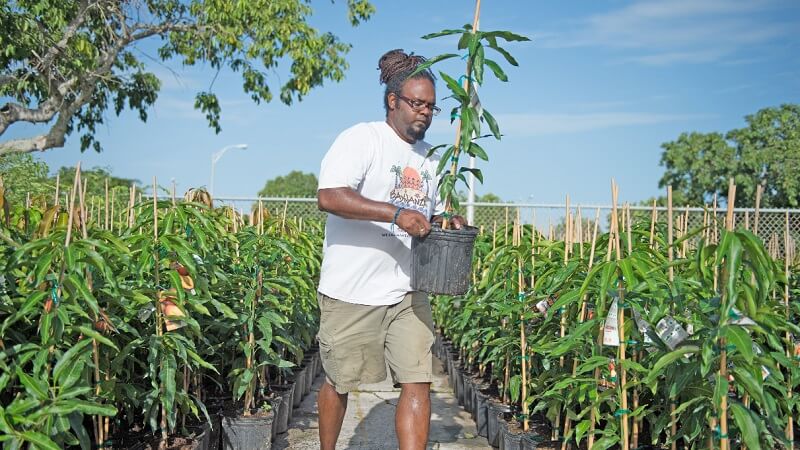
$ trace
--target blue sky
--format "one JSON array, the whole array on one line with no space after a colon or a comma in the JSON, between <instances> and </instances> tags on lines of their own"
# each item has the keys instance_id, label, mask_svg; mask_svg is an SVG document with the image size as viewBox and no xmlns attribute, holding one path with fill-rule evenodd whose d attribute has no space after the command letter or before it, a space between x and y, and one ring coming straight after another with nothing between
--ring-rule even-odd
<instances>
[{"instance_id":1,"label":"blue sky","mask_svg":"<svg viewBox=\"0 0 800 450\"><path fill-rule=\"evenodd\" d=\"M480 164L487 182L477 192L493 192L505 200L559 203L569 193L572 203L610 203L610 178L620 185L620 201L636 201L659 194L661 143L675 139L682 131L724 131L744 126L744 116L766 107L800 102L800 6L796 0L528 1L483 0L480 26L482 30L504 29L529 36L533 41L508 45L521 67L508 69L508 84L490 78L480 90L484 107L495 115L505 136L501 141L484 141L491 162ZM151 69L162 78L163 88L146 124L129 111L116 118L111 111L97 133L106 151L80 153L77 135L70 138L65 148L48 151L40 157L53 168L82 161L84 166L110 166L116 175L148 181L155 175L164 186L174 178L180 191L209 183L211 153L229 144L247 143L248 150L230 150L216 166L215 190L218 196L252 196L268 179L296 170L318 173L321 158L338 133L357 122L384 119L376 61L384 51L398 47L427 56L455 51L455 39L421 40L420 35L472 22L474 1L373 1L378 10L371 20L353 29L347 22L345 0L313 2L312 22L320 29L333 32L354 46L347 57L350 67L343 83L329 82L289 108L277 101L256 106L241 91L238 75L222 72L213 85L223 107L222 132L217 135L208 128L202 114L192 109L194 93L209 87L215 73L207 68L182 68L178 63L151 64ZM434 144L451 142L454 132L445 114L436 118L426 140ZM19 137L35 131L30 128L12 128L3 138ZM457 77L463 70L460 60L441 68ZM154 55L154 42L139 47L143 53ZM444 99L440 103L447 111L453 105ZM447 94L440 81L439 98ZM273 75L277 91L279 71Z\"/></svg>"}]
</instances>

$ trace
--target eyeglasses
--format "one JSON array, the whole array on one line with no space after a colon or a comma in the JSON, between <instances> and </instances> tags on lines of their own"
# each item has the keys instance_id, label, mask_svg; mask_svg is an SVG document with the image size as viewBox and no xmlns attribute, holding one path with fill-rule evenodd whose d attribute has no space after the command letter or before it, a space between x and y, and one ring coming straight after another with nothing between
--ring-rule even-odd
<instances>
[{"instance_id":1,"label":"eyeglasses","mask_svg":"<svg viewBox=\"0 0 800 450\"><path fill-rule=\"evenodd\" d=\"M418 112L423 111L427 106L431 111L432 115L437 115L441 112L441 108L438 107L433 104L419 100L407 98L407 97L397 94L397 97L406 102L410 106L413 111Z\"/></svg>"}]
</instances>

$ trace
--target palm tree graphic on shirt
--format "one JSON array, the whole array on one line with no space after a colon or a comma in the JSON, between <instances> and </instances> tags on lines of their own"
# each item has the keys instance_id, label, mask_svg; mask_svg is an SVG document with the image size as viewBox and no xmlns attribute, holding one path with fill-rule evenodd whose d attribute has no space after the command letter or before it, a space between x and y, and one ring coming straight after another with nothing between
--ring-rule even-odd
<instances>
[{"instance_id":1,"label":"palm tree graphic on shirt","mask_svg":"<svg viewBox=\"0 0 800 450\"><path fill-rule=\"evenodd\" d=\"M429 184L431 177L427 171L423 171L422 176L415 168L407 166L401 169L400 166L393 165L390 170L395 176L395 186L390 193L390 202L400 207L416 210L425 214L428 214L428 198L427 193Z\"/></svg>"}]
</instances>

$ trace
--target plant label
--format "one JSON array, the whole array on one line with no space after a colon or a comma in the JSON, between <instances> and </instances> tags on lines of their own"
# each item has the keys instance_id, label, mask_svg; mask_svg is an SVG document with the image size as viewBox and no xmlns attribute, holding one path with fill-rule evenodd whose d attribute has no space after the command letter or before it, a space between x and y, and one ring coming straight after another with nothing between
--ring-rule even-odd
<instances>
[{"instance_id":1,"label":"plant label","mask_svg":"<svg viewBox=\"0 0 800 450\"><path fill-rule=\"evenodd\" d=\"M656 331L659 337L670 350L674 350L680 343L687 339L689 335L677 321L672 316L664 316L656 325Z\"/></svg>"},{"instance_id":2,"label":"plant label","mask_svg":"<svg viewBox=\"0 0 800 450\"><path fill-rule=\"evenodd\" d=\"M653 342L651 337L651 333L655 334L655 333L652 327L641 315L636 309L633 309L633 316L638 330L643 337L643 342L646 344L652 344Z\"/></svg>"},{"instance_id":3,"label":"plant label","mask_svg":"<svg viewBox=\"0 0 800 450\"><path fill-rule=\"evenodd\" d=\"M540 313L545 314L554 303L555 302L555 298L553 296L549 296L549 297L543 300L542 300L535 305L536 308Z\"/></svg>"},{"instance_id":4,"label":"plant label","mask_svg":"<svg viewBox=\"0 0 800 450\"><path fill-rule=\"evenodd\" d=\"M612 303L605 321L605 324L603 330L603 345L612 346L620 346L617 318L618 312L618 306L616 298Z\"/></svg>"}]
</instances>

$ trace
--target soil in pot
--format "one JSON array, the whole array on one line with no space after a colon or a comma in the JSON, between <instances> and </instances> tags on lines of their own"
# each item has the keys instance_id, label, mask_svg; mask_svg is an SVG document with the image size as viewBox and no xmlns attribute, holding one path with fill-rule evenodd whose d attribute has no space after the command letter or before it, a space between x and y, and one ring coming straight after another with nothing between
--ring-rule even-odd
<instances>
[{"instance_id":1,"label":"soil in pot","mask_svg":"<svg viewBox=\"0 0 800 450\"><path fill-rule=\"evenodd\" d=\"M521 424L514 419L512 413L507 413L502 416L505 420L505 425L501 425L500 430L501 430L500 449L507 450L521 450L522 448L523 429Z\"/></svg>"},{"instance_id":2,"label":"soil in pot","mask_svg":"<svg viewBox=\"0 0 800 450\"><path fill-rule=\"evenodd\" d=\"M273 411L264 412L261 408L252 412L251 416L245 416L228 411L222 416L222 432L221 436L222 440L221 447L224 450L267 450L271 449L271 443L272 423L274 419L274 415Z\"/></svg>"}]
</instances>

